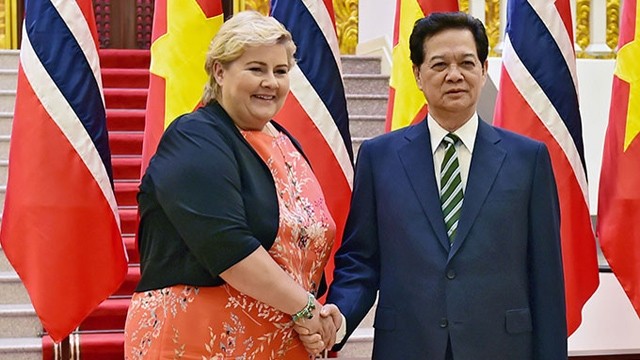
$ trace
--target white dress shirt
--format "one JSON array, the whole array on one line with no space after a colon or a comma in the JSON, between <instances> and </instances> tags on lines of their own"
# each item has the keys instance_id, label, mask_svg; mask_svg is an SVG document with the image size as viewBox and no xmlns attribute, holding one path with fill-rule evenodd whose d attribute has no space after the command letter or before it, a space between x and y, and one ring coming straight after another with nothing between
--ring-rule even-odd
<instances>
[{"instance_id":1,"label":"white dress shirt","mask_svg":"<svg viewBox=\"0 0 640 360\"><path fill-rule=\"evenodd\" d=\"M461 141L455 144L459 163L463 189L466 189L472 154L478 127L478 116L475 112L470 119L462 126L453 132ZM445 147L441 142L449 132L440 126L433 117L429 114L427 118L427 124L430 133L434 167L435 176L439 190L441 188L440 177L441 166L444 158L445 151Z\"/></svg>"}]
</instances>

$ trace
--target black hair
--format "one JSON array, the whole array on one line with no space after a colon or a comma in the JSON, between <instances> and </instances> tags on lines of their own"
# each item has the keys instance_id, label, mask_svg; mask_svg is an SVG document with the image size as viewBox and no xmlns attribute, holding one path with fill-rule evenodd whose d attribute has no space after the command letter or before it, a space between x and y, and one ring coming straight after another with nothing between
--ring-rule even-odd
<instances>
[{"instance_id":1,"label":"black hair","mask_svg":"<svg viewBox=\"0 0 640 360\"><path fill-rule=\"evenodd\" d=\"M424 62L425 52L424 44L426 40L445 30L452 29L468 29L472 34L476 44L477 55L482 64L486 61L488 54L488 40L485 28L481 21L463 12L436 12L416 21L409 39L410 57L414 65L419 66Z\"/></svg>"}]
</instances>

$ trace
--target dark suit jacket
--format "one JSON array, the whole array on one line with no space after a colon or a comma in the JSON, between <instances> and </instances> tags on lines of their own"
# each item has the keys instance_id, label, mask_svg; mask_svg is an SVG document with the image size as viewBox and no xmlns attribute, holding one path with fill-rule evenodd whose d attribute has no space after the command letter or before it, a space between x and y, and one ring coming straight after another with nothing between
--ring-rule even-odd
<instances>
[{"instance_id":1,"label":"dark suit jacket","mask_svg":"<svg viewBox=\"0 0 640 360\"><path fill-rule=\"evenodd\" d=\"M567 358L567 338L557 192L548 152L544 144L492 126L480 121L473 152L460 221L454 245L450 248L446 234L435 175L428 128L424 120L419 124L366 141L361 147L357 162L352 203L343 243L335 258L336 269L327 301L338 306L347 319L347 334L351 334L371 307L379 289L379 297L375 320L374 359L444 359L449 337L455 360L554 360Z\"/></svg>"}]
</instances>

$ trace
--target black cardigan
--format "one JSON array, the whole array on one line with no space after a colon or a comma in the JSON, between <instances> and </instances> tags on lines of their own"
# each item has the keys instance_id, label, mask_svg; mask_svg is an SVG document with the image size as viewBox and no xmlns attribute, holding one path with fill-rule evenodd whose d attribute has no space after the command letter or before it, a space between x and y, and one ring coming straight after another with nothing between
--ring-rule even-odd
<instances>
[{"instance_id":1,"label":"black cardigan","mask_svg":"<svg viewBox=\"0 0 640 360\"><path fill-rule=\"evenodd\" d=\"M145 291L180 284L199 286L217 286L225 283L218 275L250 254L260 246L269 249L272 245L278 230L279 211L274 181L267 166L240 133L224 109L217 102L176 119L166 130L141 182L138 198L141 219L138 231L138 243L141 260L141 279L135 291ZM272 121L278 130L286 134L302 154L299 144L280 126Z\"/></svg>"}]
</instances>

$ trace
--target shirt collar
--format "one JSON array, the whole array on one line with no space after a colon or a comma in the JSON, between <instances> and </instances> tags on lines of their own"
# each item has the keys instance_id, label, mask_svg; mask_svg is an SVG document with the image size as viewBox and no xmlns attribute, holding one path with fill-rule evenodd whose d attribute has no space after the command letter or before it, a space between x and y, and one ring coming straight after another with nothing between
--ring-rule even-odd
<instances>
[{"instance_id":1,"label":"shirt collar","mask_svg":"<svg viewBox=\"0 0 640 360\"><path fill-rule=\"evenodd\" d=\"M478 127L478 121L479 121L477 112L474 112L471 118L462 126L453 133L458 136L464 146L468 149L472 154ZM431 141L432 153L435 153L438 147L444 138L449 132L440 126L432 116L428 113L427 120L427 125L430 133Z\"/></svg>"}]
</instances>

